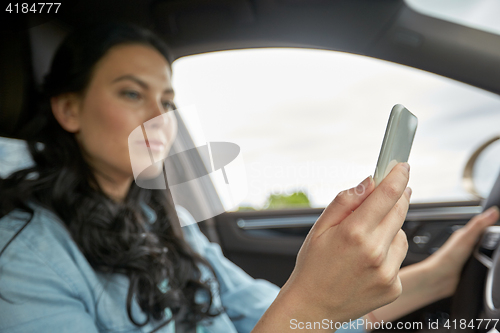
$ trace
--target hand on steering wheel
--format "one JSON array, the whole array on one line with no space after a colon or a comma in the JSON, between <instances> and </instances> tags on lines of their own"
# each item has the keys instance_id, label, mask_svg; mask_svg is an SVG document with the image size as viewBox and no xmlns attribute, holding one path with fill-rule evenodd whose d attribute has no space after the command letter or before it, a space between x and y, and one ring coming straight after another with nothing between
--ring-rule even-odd
<instances>
[{"instance_id":1,"label":"hand on steering wheel","mask_svg":"<svg viewBox=\"0 0 500 333\"><path fill-rule=\"evenodd\" d=\"M479 238L486 228L494 224L499 218L499 210L495 205L487 210L471 219L466 225L453 233L443 246L426 260L432 263L435 280L441 282L444 298L454 294L459 281L461 272L466 261L471 255L475 245Z\"/></svg>"}]
</instances>

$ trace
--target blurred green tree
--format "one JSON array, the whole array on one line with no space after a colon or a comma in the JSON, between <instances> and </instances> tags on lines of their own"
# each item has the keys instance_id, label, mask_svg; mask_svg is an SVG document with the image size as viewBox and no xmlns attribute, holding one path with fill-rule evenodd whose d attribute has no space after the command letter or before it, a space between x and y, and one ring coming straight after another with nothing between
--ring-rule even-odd
<instances>
[{"instance_id":1,"label":"blurred green tree","mask_svg":"<svg viewBox=\"0 0 500 333\"><path fill-rule=\"evenodd\" d=\"M289 195L279 194L270 194L266 201L265 205L264 205L263 209L274 209L293 208L297 208L310 207L310 201L306 193L302 191L298 191Z\"/></svg>"},{"instance_id":2,"label":"blurred green tree","mask_svg":"<svg viewBox=\"0 0 500 333\"><path fill-rule=\"evenodd\" d=\"M250 206L239 206L238 209L238 211L256 211L256 209L254 207Z\"/></svg>"}]
</instances>

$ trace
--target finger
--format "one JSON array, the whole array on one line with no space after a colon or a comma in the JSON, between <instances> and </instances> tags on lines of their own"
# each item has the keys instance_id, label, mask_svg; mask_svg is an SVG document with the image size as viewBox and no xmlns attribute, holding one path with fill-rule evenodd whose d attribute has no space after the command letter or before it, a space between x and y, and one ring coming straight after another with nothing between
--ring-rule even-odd
<instances>
[{"instance_id":1,"label":"finger","mask_svg":"<svg viewBox=\"0 0 500 333\"><path fill-rule=\"evenodd\" d=\"M456 241L471 246L473 246L484 231L487 227L492 225L498 220L500 215L499 210L497 206L493 206L487 210L471 219L462 229L462 233L457 233Z\"/></svg>"},{"instance_id":2,"label":"finger","mask_svg":"<svg viewBox=\"0 0 500 333\"><path fill-rule=\"evenodd\" d=\"M389 250L386 257L385 264L394 269L396 274L399 270L403 262L407 255L408 247L407 237L405 233L401 228L397 233L390 245Z\"/></svg>"},{"instance_id":3,"label":"finger","mask_svg":"<svg viewBox=\"0 0 500 333\"><path fill-rule=\"evenodd\" d=\"M318 235L322 233L329 228L340 223L355 210L359 207L362 202L372 193L375 187L373 179L370 175L357 186L353 188L340 192L336 197L325 209L317 221L314 226L315 232L318 232Z\"/></svg>"},{"instance_id":4,"label":"finger","mask_svg":"<svg viewBox=\"0 0 500 333\"><path fill-rule=\"evenodd\" d=\"M392 242L386 258L380 268L383 273L381 282L387 287L389 287L387 297L391 298L389 302L393 301L401 295L403 288L399 275L400 268L406 256L408 248L408 244L406 235L403 230L400 230Z\"/></svg>"},{"instance_id":5,"label":"finger","mask_svg":"<svg viewBox=\"0 0 500 333\"><path fill-rule=\"evenodd\" d=\"M379 273L374 277L386 291L385 296L391 299L387 302L391 302L401 295L402 289L401 281L399 277L399 273L402 263L406 256L408 248L408 244L406 236L403 230L400 230L391 244L389 252L379 266L374 267Z\"/></svg>"},{"instance_id":6,"label":"finger","mask_svg":"<svg viewBox=\"0 0 500 333\"><path fill-rule=\"evenodd\" d=\"M467 234L471 234L477 237L489 226L493 225L498 220L500 215L499 210L497 206L494 206L480 214L476 216L467 223L465 227L467 231Z\"/></svg>"},{"instance_id":7,"label":"finger","mask_svg":"<svg viewBox=\"0 0 500 333\"><path fill-rule=\"evenodd\" d=\"M372 194L368 196L355 212L357 223L362 223L364 228L372 230L378 226L378 225L391 210L401 197L407 185L409 178L409 165L406 163L398 163L373 192Z\"/></svg>"},{"instance_id":8,"label":"finger","mask_svg":"<svg viewBox=\"0 0 500 333\"><path fill-rule=\"evenodd\" d=\"M402 195L398 201L390 211L384 218L377 228L373 232L374 237L380 240L382 244L388 244L388 247L391 242L399 231L404 223L409 208L409 204L411 195L411 188L407 187Z\"/></svg>"}]
</instances>

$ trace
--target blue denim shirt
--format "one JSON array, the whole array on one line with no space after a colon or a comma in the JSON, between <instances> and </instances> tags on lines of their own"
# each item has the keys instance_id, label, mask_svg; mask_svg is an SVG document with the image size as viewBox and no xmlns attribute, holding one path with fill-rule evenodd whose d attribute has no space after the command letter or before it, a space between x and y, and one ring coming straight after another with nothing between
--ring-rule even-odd
<instances>
[{"instance_id":1,"label":"blue denim shirt","mask_svg":"<svg viewBox=\"0 0 500 333\"><path fill-rule=\"evenodd\" d=\"M85 258L58 217L48 210L37 207L32 221L15 239L7 248L0 258L0 294L5 299L0 299L0 332L25 333L30 332L45 333L62 332L81 333L108 332L150 332L160 323L152 322L140 328L132 324L127 316L126 301L129 282L126 276L119 274L108 275L94 271ZM211 242L203 235L187 210L180 206L176 206L177 214L188 225L182 228L187 241L194 249L208 260L215 270L220 286L220 294L214 298L215 305L223 304L227 311L208 322L201 323L196 331L200 333L217 332L227 333L238 332L250 332L260 318L277 296L280 288L264 280L254 279L223 256L220 246ZM0 250L25 223L29 214L15 210L0 220ZM143 322L146 317L135 300L132 304L132 314L136 321ZM156 218L154 211L145 205L145 212L152 224ZM157 332L174 333L174 322Z\"/></svg>"}]
</instances>

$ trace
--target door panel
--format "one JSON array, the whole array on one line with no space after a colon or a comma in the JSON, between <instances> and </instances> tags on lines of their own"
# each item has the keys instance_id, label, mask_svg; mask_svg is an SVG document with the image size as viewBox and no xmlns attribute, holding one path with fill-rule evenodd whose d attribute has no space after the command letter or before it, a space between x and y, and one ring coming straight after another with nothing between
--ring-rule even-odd
<instances>
[{"instance_id":1,"label":"door panel","mask_svg":"<svg viewBox=\"0 0 500 333\"><path fill-rule=\"evenodd\" d=\"M225 213L216 217L216 226L224 255L255 278L263 278L281 286L285 283L292 271L295 264L295 258L310 228L320 215L323 209L295 209L291 210L278 210Z\"/></svg>"},{"instance_id":2,"label":"door panel","mask_svg":"<svg viewBox=\"0 0 500 333\"><path fill-rule=\"evenodd\" d=\"M297 253L308 232L324 209L302 209L249 211L225 213L216 217L216 225L222 248L227 257L255 278L262 278L270 281L280 286L286 281L293 269ZM403 229L407 235L409 246L409 250L403 266L415 263L424 259L434 252L446 241L453 231L466 224L470 218L482 211L479 202L460 202L441 204L411 204Z\"/></svg>"}]
</instances>

